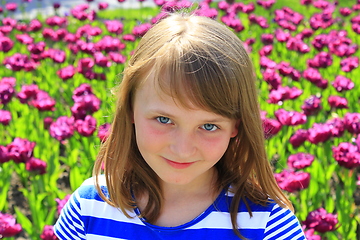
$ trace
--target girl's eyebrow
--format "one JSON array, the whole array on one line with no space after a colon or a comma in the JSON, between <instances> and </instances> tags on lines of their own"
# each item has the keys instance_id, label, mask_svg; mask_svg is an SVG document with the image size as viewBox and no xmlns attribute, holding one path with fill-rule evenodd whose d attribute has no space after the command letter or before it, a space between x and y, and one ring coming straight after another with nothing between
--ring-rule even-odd
<instances>
[{"instance_id":1,"label":"girl's eyebrow","mask_svg":"<svg viewBox=\"0 0 360 240\"><path fill-rule=\"evenodd\" d=\"M148 111L152 114L161 115L168 117L172 119L176 119L176 116L173 115L162 110L158 109L151 109ZM202 121L202 122L211 123L228 122L230 120L228 119L220 116L220 117L209 118L207 119L204 118Z\"/></svg>"}]
</instances>

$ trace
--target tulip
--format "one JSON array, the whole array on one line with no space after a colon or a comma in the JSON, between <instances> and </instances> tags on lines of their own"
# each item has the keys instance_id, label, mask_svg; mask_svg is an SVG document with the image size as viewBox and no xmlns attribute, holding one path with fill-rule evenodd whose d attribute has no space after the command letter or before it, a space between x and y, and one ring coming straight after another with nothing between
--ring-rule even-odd
<instances>
[{"instance_id":1,"label":"tulip","mask_svg":"<svg viewBox=\"0 0 360 240\"><path fill-rule=\"evenodd\" d=\"M108 55L113 62L122 64L126 62L126 57L119 53L113 52L109 52L109 54Z\"/></svg>"},{"instance_id":2,"label":"tulip","mask_svg":"<svg viewBox=\"0 0 360 240\"><path fill-rule=\"evenodd\" d=\"M14 55L7 57L6 56L3 62L3 63L6 67L7 68L14 71L19 71L21 70L30 71L35 70L38 64L35 61L31 59L26 55L21 54L19 53L15 53Z\"/></svg>"},{"instance_id":3,"label":"tulip","mask_svg":"<svg viewBox=\"0 0 360 240\"><path fill-rule=\"evenodd\" d=\"M125 44L121 42L119 38L114 38L110 36L104 36L101 40L96 43L95 44L95 50L97 51L114 52L118 52L125 48Z\"/></svg>"},{"instance_id":4,"label":"tulip","mask_svg":"<svg viewBox=\"0 0 360 240\"><path fill-rule=\"evenodd\" d=\"M352 169L356 168L360 166L360 151L359 147L350 143L346 142L342 142L337 146L332 148L333 156L340 166L342 166L348 169Z\"/></svg>"},{"instance_id":5,"label":"tulip","mask_svg":"<svg viewBox=\"0 0 360 240\"><path fill-rule=\"evenodd\" d=\"M317 69L313 68L307 68L303 73L303 77L314 84L318 87L323 89L327 88L328 84L328 81L325 79L323 79L320 73Z\"/></svg>"},{"instance_id":6,"label":"tulip","mask_svg":"<svg viewBox=\"0 0 360 240\"><path fill-rule=\"evenodd\" d=\"M0 145L0 163L4 163L9 161L10 160L8 155L8 151L7 147Z\"/></svg>"},{"instance_id":7,"label":"tulip","mask_svg":"<svg viewBox=\"0 0 360 240\"><path fill-rule=\"evenodd\" d=\"M56 139L62 143L64 143L66 139L67 139L73 136L75 128L74 127L74 122L75 122L73 117L61 116L58 119L50 125L49 131L51 136Z\"/></svg>"},{"instance_id":8,"label":"tulip","mask_svg":"<svg viewBox=\"0 0 360 240\"><path fill-rule=\"evenodd\" d=\"M302 110L304 111L305 115L309 116L312 115L316 115L322 108L321 102L321 98L314 95L311 96L305 100L304 104L301 107Z\"/></svg>"},{"instance_id":9,"label":"tulip","mask_svg":"<svg viewBox=\"0 0 360 240\"><path fill-rule=\"evenodd\" d=\"M28 31L30 32L34 32L39 31L42 27L42 23L37 19L32 19L29 24Z\"/></svg>"},{"instance_id":10,"label":"tulip","mask_svg":"<svg viewBox=\"0 0 360 240\"><path fill-rule=\"evenodd\" d=\"M281 77L278 73L274 68L266 68L266 70L262 72L263 78L272 88L273 89L277 89L280 87L282 78ZM271 96L271 92L269 96L271 102L274 103L276 103L282 99L281 96L276 102L276 99L272 100L273 97ZM274 93L273 94L274 96Z\"/></svg>"},{"instance_id":11,"label":"tulip","mask_svg":"<svg viewBox=\"0 0 360 240\"><path fill-rule=\"evenodd\" d=\"M325 209L321 208L318 209L313 211L309 213L306 219L303 223L306 227L306 228L313 229L321 233L330 232L328 231L333 231L337 228L336 226L338 223L337 215L335 214L328 213Z\"/></svg>"},{"instance_id":12,"label":"tulip","mask_svg":"<svg viewBox=\"0 0 360 240\"><path fill-rule=\"evenodd\" d=\"M275 4L276 0L266 0L268 1L261 0L257 0L256 3L260 6L261 6L266 9L269 9Z\"/></svg>"},{"instance_id":13,"label":"tulip","mask_svg":"<svg viewBox=\"0 0 360 240\"><path fill-rule=\"evenodd\" d=\"M286 170L286 169L279 173L275 173L274 176L278 184L281 189L291 193L298 191L302 189L308 188L310 181L310 175L309 173L298 171L300 172L295 172L291 170Z\"/></svg>"},{"instance_id":14,"label":"tulip","mask_svg":"<svg viewBox=\"0 0 360 240\"><path fill-rule=\"evenodd\" d=\"M101 142L105 142L108 137L110 133L110 131L109 133L111 125L110 123L106 123L101 125L100 125L98 130L98 134L97 135Z\"/></svg>"},{"instance_id":15,"label":"tulip","mask_svg":"<svg viewBox=\"0 0 360 240\"><path fill-rule=\"evenodd\" d=\"M275 68L277 66L276 62L275 62L267 57L265 56L261 56L260 59L260 66L264 68Z\"/></svg>"},{"instance_id":16,"label":"tulip","mask_svg":"<svg viewBox=\"0 0 360 240\"><path fill-rule=\"evenodd\" d=\"M50 16L52 17L48 17L45 21L46 24L53 27L56 26L61 27L65 27L63 26L67 25L67 18L63 17L55 16Z\"/></svg>"},{"instance_id":17,"label":"tulip","mask_svg":"<svg viewBox=\"0 0 360 240\"><path fill-rule=\"evenodd\" d=\"M3 36L0 35L0 50L1 52L5 52L5 53L10 51L13 47L14 43L13 42L10 38Z\"/></svg>"},{"instance_id":18,"label":"tulip","mask_svg":"<svg viewBox=\"0 0 360 240\"><path fill-rule=\"evenodd\" d=\"M328 98L328 102L331 107L333 108L337 108L341 109L346 108L350 108L348 107L348 103L347 99L339 96L329 96Z\"/></svg>"},{"instance_id":19,"label":"tulip","mask_svg":"<svg viewBox=\"0 0 360 240\"><path fill-rule=\"evenodd\" d=\"M44 52L46 45L46 43L42 41L41 42L29 44L27 48L28 48L29 52L31 52L33 54L40 54Z\"/></svg>"},{"instance_id":20,"label":"tulip","mask_svg":"<svg viewBox=\"0 0 360 240\"><path fill-rule=\"evenodd\" d=\"M122 22L121 22L117 20L107 20L109 21L105 21L105 25L107 29L110 33L114 33L118 35L122 33L123 31L123 26Z\"/></svg>"},{"instance_id":21,"label":"tulip","mask_svg":"<svg viewBox=\"0 0 360 240\"><path fill-rule=\"evenodd\" d=\"M265 138L268 139L275 135L281 130L282 126L280 122L275 119L272 119L266 118L264 119L263 120L263 126Z\"/></svg>"},{"instance_id":22,"label":"tulip","mask_svg":"<svg viewBox=\"0 0 360 240\"><path fill-rule=\"evenodd\" d=\"M345 125L344 121L339 118L334 118L327 121L326 120L326 124L329 126L332 138L333 137L341 137L345 131Z\"/></svg>"},{"instance_id":23,"label":"tulip","mask_svg":"<svg viewBox=\"0 0 360 240\"><path fill-rule=\"evenodd\" d=\"M344 117L344 121L345 129L351 133L354 134L360 134L360 113L353 113L347 112Z\"/></svg>"},{"instance_id":24,"label":"tulip","mask_svg":"<svg viewBox=\"0 0 360 240\"><path fill-rule=\"evenodd\" d=\"M76 70L74 66L73 65L69 65L69 66L62 68L57 71L57 75L64 81L65 81L71 78L75 75Z\"/></svg>"},{"instance_id":25,"label":"tulip","mask_svg":"<svg viewBox=\"0 0 360 240\"><path fill-rule=\"evenodd\" d=\"M295 148L300 146L307 140L309 135L309 131L304 129L299 129L290 137L289 142L293 145L291 146L295 147Z\"/></svg>"},{"instance_id":26,"label":"tulip","mask_svg":"<svg viewBox=\"0 0 360 240\"><path fill-rule=\"evenodd\" d=\"M33 150L36 144L35 142L30 142L29 140L16 137L13 141L13 142L7 145L8 155L9 159L14 161L16 163L26 162L31 158L33 154Z\"/></svg>"},{"instance_id":27,"label":"tulip","mask_svg":"<svg viewBox=\"0 0 360 240\"><path fill-rule=\"evenodd\" d=\"M6 17L7 18L3 18L2 22L4 26L10 26L14 28L17 24L17 20L16 20L12 18Z\"/></svg>"},{"instance_id":28,"label":"tulip","mask_svg":"<svg viewBox=\"0 0 360 240\"><path fill-rule=\"evenodd\" d=\"M130 34L126 34L122 36L122 39L125 41L134 42L136 39L134 35Z\"/></svg>"},{"instance_id":29,"label":"tulip","mask_svg":"<svg viewBox=\"0 0 360 240\"><path fill-rule=\"evenodd\" d=\"M101 10L107 9L109 5L107 2L100 2L98 5L98 9Z\"/></svg>"},{"instance_id":30,"label":"tulip","mask_svg":"<svg viewBox=\"0 0 360 240\"><path fill-rule=\"evenodd\" d=\"M18 234L22 231L22 229L21 225L16 223L16 220L12 215L0 212L0 235L2 238L13 237Z\"/></svg>"},{"instance_id":31,"label":"tulip","mask_svg":"<svg viewBox=\"0 0 360 240\"><path fill-rule=\"evenodd\" d=\"M310 47L306 44L300 39L293 37L291 39L290 37L286 44L286 47L290 50L296 51L302 53L306 53L310 51Z\"/></svg>"},{"instance_id":32,"label":"tulip","mask_svg":"<svg viewBox=\"0 0 360 240\"><path fill-rule=\"evenodd\" d=\"M337 75L332 85L336 90L336 91L341 92L347 91L353 89L355 85L352 81L350 81L352 80L340 75Z\"/></svg>"},{"instance_id":33,"label":"tulip","mask_svg":"<svg viewBox=\"0 0 360 240\"><path fill-rule=\"evenodd\" d=\"M49 129L50 125L53 123L53 119L50 117L46 117L46 119L45 117L43 121L44 125L44 129Z\"/></svg>"},{"instance_id":34,"label":"tulip","mask_svg":"<svg viewBox=\"0 0 360 240\"><path fill-rule=\"evenodd\" d=\"M307 64L309 67L316 68L326 68L331 65L333 61L332 57L329 53L325 52L320 52L319 54L315 55L313 59L309 59L307 60Z\"/></svg>"},{"instance_id":35,"label":"tulip","mask_svg":"<svg viewBox=\"0 0 360 240\"><path fill-rule=\"evenodd\" d=\"M268 102L276 104L277 103L282 102L289 99L295 99L301 95L302 94L302 90L298 89L299 88L293 87L291 88L287 86L283 87L279 86L278 89L270 91L269 98Z\"/></svg>"},{"instance_id":36,"label":"tulip","mask_svg":"<svg viewBox=\"0 0 360 240\"><path fill-rule=\"evenodd\" d=\"M342 59L340 63L341 69L341 70L345 72L349 72L358 67L359 65L359 58L357 57L350 57L348 58Z\"/></svg>"},{"instance_id":37,"label":"tulip","mask_svg":"<svg viewBox=\"0 0 360 240\"><path fill-rule=\"evenodd\" d=\"M45 225L43 231L40 236L41 239L44 240L56 240L58 239L54 232L53 227L52 225Z\"/></svg>"},{"instance_id":38,"label":"tulip","mask_svg":"<svg viewBox=\"0 0 360 240\"><path fill-rule=\"evenodd\" d=\"M35 172L41 175L45 174L46 172L47 163L40 159L39 159L32 157L30 159L26 161L25 166L26 164L26 170L31 172Z\"/></svg>"},{"instance_id":39,"label":"tulip","mask_svg":"<svg viewBox=\"0 0 360 240\"><path fill-rule=\"evenodd\" d=\"M3 77L0 81L0 104L6 105L7 104L11 101L12 98L15 94L15 90L14 88L16 83L16 79L12 77Z\"/></svg>"},{"instance_id":40,"label":"tulip","mask_svg":"<svg viewBox=\"0 0 360 240\"><path fill-rule=\"evenodd\" d=\"M9 125L10 122L12 118L11 115L10 111L0 109L0 123L5 126Z\"/></svg>"},{"instance_id":41,"label":"tulip","mask_svg":"<svg viewBox=\"0 0 360 240\"><path fill-rule=\"evenodd\" d=\"M314 144L319 144L317 143L325 142L330 139L332 135L331 133L330 126L326 124L314 123L312 127L313 128L308 129L309 134L308 137L308 141Z\"/></svg>"},{"instance_id":42,"label":"tulip","mask_svg":"<svg viewBox=\"0 0 360 240\"><path fill-rule=\"evenodd\" d=\"M303 124L306 122L307 118L305 114L294 111L287 111L283 109L279 109L275 111L275 115L279 122L283 125L294 126L298 125Z\"/></svg>"},{"instance_id":43,"label":"tulip","mask_svg":"<svg viewBox=\"0 0 360 240\"><path fill-rule=\"evenodd\" d=\"M29 104L30 105L34 106L36 108L40 111L53 111L55 110L54 105L55 107L56 101L52 98L50 97L48 93L42 90L39 90L36 94L35 98L30 101Z\"/></svg>"},{"instance_id":44,"label":"tulip","mask_svg":"<svg viewBox=\"0 0 360 240\"><path fill-rule=\"evenodd\" d=\"M95 132L97 123L95 118L90 115L87 115L84 120L80 119L76 120L75 124L75 128L78 133L79 131L79 134L86 137L90 136Z\"/></svg>"},{"instance_id":45,"label":"tulip","mask_svg":"<svg viewBox=\"0 0 360 240\"><path fill-rule=\"evenodd\" d=\"M248 17L251 23L258 24L260 27L264 28L268 28L269 26L269 25L266 18L265 18L261 16L257 16L254 14L250 14Z\"/></svg>"},{"instance_id":46,"label":"tulip","mask_svg":"<svg viewBox=\"0 0 360 240\"><path fill-rule=\"evenodd\" d=\"M136 36L137 37L141 37L151 28L151 24L149 23L145 23L134 27L132 31L132 34Z\"/></svg>"},{"instance_id":47,"label":"tulip","mask_svg":"<svg viewBox=\"0 0 360 240\"><path fill-rule=\"evenodd\" d=\"M59 9L61 5L59 2L54 2L53 5L54 10L55 9Z\"/></svg>"},{"instance_id":48,"label":"tulip","mask_svg":"<svg viewBox=\"0 0 360 240\"><path fill-rule=\"evenodd\" d=\"M303 5L308 5L312 4L312 1L314 0L300 0L300 3Z\"/></svg>"},{"instance_id":49,"label":"tulip","mask_svg":"<svg viewBox=\"0 0 360 240\"><path fill-rule=\"evenodd\" d=\"M259 55L262 56L266 56L270 55L273 49L273 45L266 45L262 47L259 51Z\"/></svg>"},{"instance_id":50,"label":"tulip","mask_svg":"<svg viewBox=\"0 0 360 240\"><path fill-rule=\"evenodd\" d=\"M287 42L290 38L291 36L289 32L286 32L281 29L282 28L277 28L275 31L275 39L276 37L277 41L282 42Z\"/></svg>"},{"instance_id":51,"label":"tulip","mask_svg":"<svg viewBox=\"0 0 360 240\"><path fill-rule=\"evenodd\" d=\"M273 34L262 34L261 37L261 42L265 45L269 45L273 44L274 37Z\"/></svg>"},{"instance_id":52,"label":"tulip","mask_svg":"<svg viewBox=\"0 0 360 240\"><path fill-rule=\"evenodd\" d=\"M317 0L313 2L313 6L320 9L326 9L329 5L330 3L324 0Z\"/></svg>"},{"instance_id":53,"label":"tulip","mask_svg":"<svg viewBox=\"0 0 360 240\"><path fill-rule=\"evenodd\" d=\"M13 3L9 2L11 3L7 3L6 2L5 7L8 11L12 11L12 12L16 11L18 6L17 5L16 3Z\"/></svg>"},{"instance_id":54,"label":"tulip","mask_svg":"<svg viewBox=\"0 0 360 240\"><path fill-rule=\"evenodd\" d=\"M314 234L315 229L314 231L314 229L310 229L306 231L304 231L305 236L307 240L321 240L321 236L317 235Z\"/></svg>"},{"instance_id":55,"label":"tulip","mask_svg":"<svg viewBox=\"0 0 360 240\"><path fill-rule=\"evenodd\" d=\"M95 64L101 67L110 67L111 65L111 61L109 61L109 59L105 56L104 56L102 52L95 52L94 54Z\"/></svg>"},{"instance_id":56,"label":"tulip","mask_svg":"<svg viewBox=\"0 0 360 240\"><path fill-rule=\"evenodd\" d=\"M287 160L287 163L290 169L302 169L310 166L314 160L315 158L314 156L308 153L297 153L289 156Z\"/></svg>"},{"instance_id":57,"label":"tulip","mask_svg":"<svg viewBox=\"0 0 360 240\"><path fill-rule=\"evenodd\" d=\"M55 200L57 203L57 214L60 215L61 211L69 199L70 199L71 195L69 194L67 195L62 199L56 198Z\"/></svg>"}]
</instances>

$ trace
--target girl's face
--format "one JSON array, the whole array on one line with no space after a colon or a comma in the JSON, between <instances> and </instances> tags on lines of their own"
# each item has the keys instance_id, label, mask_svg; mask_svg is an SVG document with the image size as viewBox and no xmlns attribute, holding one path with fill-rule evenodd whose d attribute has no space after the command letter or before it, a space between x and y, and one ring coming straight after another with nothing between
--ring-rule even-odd
<instances>
[{"instance_id":1,"label":"girl's face","mask_svg":"<svg viewBox=\"0 0 360 240\"><path fill-rule=\"evenodd\" d=\"M133 118L138 148L144 159L147 163L159 177L163 184L174 184L178 185L195 184L204 184L213 177L214 171L214 166L220 159L227 149L230 139L237 135L236 121L205 110L194 107L194 109L188 109L176 104L173 98L165 94L159 96L159 92L154 87L153 80L148 80L136 92L133 107Z\"/></svg>"}]
</instances>

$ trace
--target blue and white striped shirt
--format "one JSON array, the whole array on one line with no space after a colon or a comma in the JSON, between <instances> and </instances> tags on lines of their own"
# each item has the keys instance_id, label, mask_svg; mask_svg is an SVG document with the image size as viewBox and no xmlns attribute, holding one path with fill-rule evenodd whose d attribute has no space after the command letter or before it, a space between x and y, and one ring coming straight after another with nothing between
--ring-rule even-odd
<instances>
[{"instance_id":1,"label":"blue and white striped shirt","mask_svg":"<svg viewBox=\"0 0 360 240\"><path fill-rule=\"evenodd\" d=\"M111 206L102 200L98 194L91 178L85 181L80 188L75 191L63 209L57 222L54 227L55 234L62 240L68 239L81 240L85 239L92 240L120 240L156 239L167 240L199 240L203 239L210 240L216 240L223 239L230 240L234 239L239 240L233 231L230 218L229 207L233 196L230 192L223 191L209 208L199 216L193 220L180 226L174 227L161 227L150 224L137 217L136 210L128 213L134 218L128 218L118 209ZM299 240L306 239L300 225L298 220L290 210L282 208L274 202L264 206L249 203L253 215L251 218L244 203L240 202L238 214L238 222L240 233L249 240L255 239L278 240ZM101 187L106 192L106 186Z\"/></svg>"}]
</instances>

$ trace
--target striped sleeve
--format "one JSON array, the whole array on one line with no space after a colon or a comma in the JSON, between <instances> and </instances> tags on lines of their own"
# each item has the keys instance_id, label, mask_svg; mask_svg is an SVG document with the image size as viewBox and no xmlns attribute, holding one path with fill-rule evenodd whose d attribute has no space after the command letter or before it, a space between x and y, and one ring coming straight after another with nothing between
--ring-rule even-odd
<instances>
[{"instance_id":1,"label":"striped sleeve","mask_svg":"<svg viewBox=\"0 0 360 240\"><path fill-rule=\"evenodd\" d=\"M265 229L264 236L263 240L306 240L304 233L298 220L291 210L283 208L276 204L275 204L269 217L269 220Z\"/></svg>"},{"instance_id":2,"label":"striped sleeve","mask_svg":"<svg viewBox=\"0 0 360 240\"><path fill-rule=\"evenodd\" d=\"M84 228L84 224L82 220L81 213L81 208L79 200L80 198L78 191L75 191L70 198L62 210L58 220L54 226L54 232L60 240L70 239L77 240L82 240L86 239Z\"/></svg>"}]
</instances>

